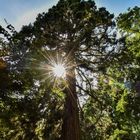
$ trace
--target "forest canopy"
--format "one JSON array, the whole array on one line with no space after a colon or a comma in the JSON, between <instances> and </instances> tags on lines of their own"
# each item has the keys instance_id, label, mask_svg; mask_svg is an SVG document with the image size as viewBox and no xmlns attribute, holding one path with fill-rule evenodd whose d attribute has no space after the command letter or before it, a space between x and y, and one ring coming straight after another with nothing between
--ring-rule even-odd
<instances>
[{"instance_id":1,"label":"forest canopy","mask_svg":"<svg viewBox=\"0 0 140 140\"><path fill-rule=\"evenodd\" d=\"M57 4L45 12L38 14L34 23L22 27L21 31L16 31L14 27L8 23L6 28L0 26L0 114L0 139L7 140L124 140L136 140L140 139L140 79L140 7L129 8L125 13L121 13L118 17L114 17L106 8L102 7L98 8L93 0L59 0Z\"/></svg>"}]
</instances>

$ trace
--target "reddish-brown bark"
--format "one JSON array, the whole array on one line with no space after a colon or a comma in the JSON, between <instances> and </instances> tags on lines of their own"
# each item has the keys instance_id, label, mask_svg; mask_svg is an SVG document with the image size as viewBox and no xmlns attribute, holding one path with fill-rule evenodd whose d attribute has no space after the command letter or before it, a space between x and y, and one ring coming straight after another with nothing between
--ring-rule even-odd
<instances>
[{"instance_id":1,"label":"reddish-brown bark","mask_svg":"<svg viewBox=\"0 0 140 140\"><path fill-rule=\"evenodd\" d=\"M76 87L76 82L74 69L72 69L68 71L68 72L67 78L68 86L65 91L66 96L65 101L64 115L62 129L62 140L80 140L80 134L79 117L79 113L77 100Z\"/></svg>"}]
</instances>

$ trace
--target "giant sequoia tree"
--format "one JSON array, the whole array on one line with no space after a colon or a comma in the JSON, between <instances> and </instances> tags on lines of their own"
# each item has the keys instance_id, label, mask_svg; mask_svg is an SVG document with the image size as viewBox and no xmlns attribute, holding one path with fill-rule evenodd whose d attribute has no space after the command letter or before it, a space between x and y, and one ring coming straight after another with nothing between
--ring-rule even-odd
<instances>
[{"instance_id":1,"label":"giant sequoia tree","mask_svg":"<svg viewBox=\"0 0 140 140\"><path fill-rule=\"evenodd\" d=\"M104 8L97 9L93 1L87 1L87 2L76 0L78 1L62 1L64 0L58 2L57 6L55 6L46 13L40 14L37 18L36 22L35 22L33 27L35 30L35 38L36 38L35 42L38 42L38 39L42 39L40 46L46 46L50 49L55 50L59 55L61 52L63 58L66 59L66 64L70 65L67 70L67 74L68 88L69 90L64 91L66 95L64 111L64 116L62 130L63 128L63 139L80 139L79 121L77 101L76 84L80 90L88 92L92 84L87 75L96 72L100 70L104 71L106 62L110 60L110 54L116 44L115 38L112 34L114 26L114 22L112 21L113 15L109 14ZM75 70L79 75L80 78L84 80L79 82L81 83L76 83ZM87 83L85 87L81 84ZM111 47L111 51L106 50Z\"/></svg>"},{"instance_id":2,"label":"giant sequoia tree","mask_svg":"<svg viewBox=\"0 0 140 140\"><path fill-rule=\"evenodd\" d=\"M49 119L58 115L56 119L52 119L55 129L58 130L56 126L62 118L62 130L60 139L69 140L79 140L81 135L80 130L79 115L78 96L82 95L90 96L96 100L99 100L93 89L95 86L94 82L99 73L106 73L106 68L115 54L117 44L115 30L115 24L113 20L113 15L108 12L105 8L97 8L94 1L68 0L60 0L57 5L52 7L49 11L38 15L35 22L31 25L23 27L19 33L15 32L11 25L7 27L12 31L12 35L3 30L2 31L7 38L8 36L10 50L8 64L11 77L11 83L7 92L9 91L8 100L3 103L11 106L10 110L6 108L6 113L13 109L18 111L11 115L12 120L8 122L12 130L14 129L13 122L17 122L18 126L16 132L10 131L9 136L12 132L14 134L21 129L19 136L23 139L31 139L39 137L53 139L60 137L60 132L54 136L56 132L54 131L51 136L47 133L52 132L53 128ZM57 64L61 63L65 65L66 69L66 78L57 80L58 83L57 87L60 93L65 95L65 99L63 101L58 99L50 93L54 92L51 79L49 78L45 78L44 83L42 83L42 79L37 75L44 73L46 77L51 73L49 68L52 64L52 60ZM42 130L40 135L40 127L37 123L43 123ZM55 112L52 116L49 113L51 109ZM60 108L64 102L64 109L60 109ZM24 103L26 109L21 108ZM65 88L60 90L63 84ZM55 104L51 106L51 100ZM63 117L57 113L63 113ZM27 69L30 65L31 69ZM35 67L40 67L40 70ZM31 131L28 131L30 127ZM25 136L21 136L25 133ZM10 98L11 102L9 103ZM23 114L21 110L23 110Z\"/></svg>"}]
</instances>

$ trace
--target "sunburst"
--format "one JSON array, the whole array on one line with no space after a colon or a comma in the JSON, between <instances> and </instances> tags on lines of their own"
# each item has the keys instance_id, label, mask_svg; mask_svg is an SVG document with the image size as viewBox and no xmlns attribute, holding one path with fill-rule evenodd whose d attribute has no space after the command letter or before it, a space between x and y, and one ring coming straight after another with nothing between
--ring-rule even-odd
<instances>
[{"instance_id":1,"label":"sunburst","mask_svg":"<svg viewBox=\"0 0 140 140\"><path fill-rule=\"evenodd\" d=\"M72 76L70 70L71 69L76 66L73 62L72 57L71 59L70 54L67 55L63 53L63 54L55 51L43 50L38 50L38 52L37 54L39 59L35 58L35 57L30 59L32 67L29 67L36 70L39 72L37 76L38 79L39 77L40 82L45 82L45 81L50 83L53 87L59 87L63 89L65 89L61 87L68 87L68 83L72 81L69 81L67 77L68 76Z\"/></svg>"},{"instance_id":2,"label":"sunburst","mask_svg":"<svg viewBox=\"0 0 140 140\"><path fill-rule=\"evenodd\" d=\"M66 74L66 69L64 65L62 64L55 64L52 70L53 70L54 76L60 78L65 78Z\"/></svg>"}]
</instances>

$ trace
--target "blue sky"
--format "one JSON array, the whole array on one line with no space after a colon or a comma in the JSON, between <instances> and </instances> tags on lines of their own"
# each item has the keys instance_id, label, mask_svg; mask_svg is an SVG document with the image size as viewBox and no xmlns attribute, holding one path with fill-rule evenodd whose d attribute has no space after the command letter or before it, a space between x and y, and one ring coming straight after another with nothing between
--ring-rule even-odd
<instances>
[{"instance_id":1,"label":"blue sky","mask_svg":"<svg viewBox=\"0 0 140 140\"><path fill-rule=\"evenodd\" d=\"M38 13L40 13L44 11L47 11L47 9L54 5L59 1L57 0L0 0L0 24L4 26L6 25L4 21L5 18L9 23L10 23L18 30L20 29L22 25L24 25L29 24L29 23L34 21ZM117 15L122 12L125 12L128 8L129 7L140 6L140 0L95 0L98 7L100 7L102 6L107 8L110 12L115 14L116 15Z\"/></svg>"},{"instance_id":2,"label":"blue sky","mask_svg":"<svg viewBox=\"0 0 140 140\"><path fill-rule=\"evenodd\" d=\"M120 14L119 13L127 11L127 10L130 6L132 9L135 5L136 6L140 7L140 0L95 0L97 5L99 6L106 7L106 9L110 12L115 14L116 16Z\"/></svg>"}]
</instances>

